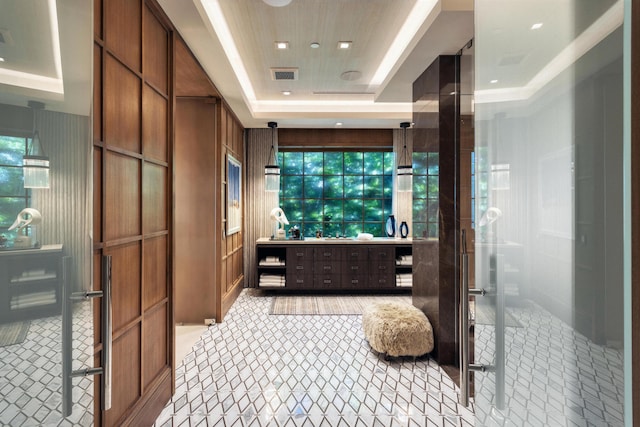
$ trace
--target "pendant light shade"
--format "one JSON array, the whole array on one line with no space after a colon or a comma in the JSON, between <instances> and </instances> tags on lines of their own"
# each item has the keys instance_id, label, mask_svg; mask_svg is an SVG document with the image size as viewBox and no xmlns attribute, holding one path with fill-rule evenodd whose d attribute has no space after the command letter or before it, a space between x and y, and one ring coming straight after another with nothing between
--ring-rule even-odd
<instances>
[{"instance_id":1,"label":"pendant light shade","mask_svg":"<svg viewBox=\"0 0 640 427\"><path fill-rule=\"evenodd\" d=\"M402 156L397 167L397 190L400 192L408 192L412 191L412 167L408 154L406 144L406 137L407 129L411 124L408 122L403 122L399 124L403 131L403 147Z\"/></svg>"},{"instance_id":2,"label":"pendant light shade","mask_svg":"<svg viewBox=\"0 0 640 427\"><path fill-rule=\"evenodd\" d=\"M49 188L49 159L45 154L41 144L39 134L35 125L35 109L44 109L44 104L36 101L29 101L28 105L33 109L34 125L34 133L27 151L27 155L23 156L23 166L24 188Z\"/></svg>"},{"instance_id":3,"label":"pendant light shade","mask_svg":"<svg viewBox=\"0 0 640 427\"><path fill-rule=\"evenodd\" d=\"M270 163L265 166L265 191L270 192L278 192L280 188L280 168L277 164L277 159L275 155L274 143L275 141L275 135L277 126L277 122L269 122L268 125L272 130L272 143L269 158Z\"/></svg>"}]
</instances>

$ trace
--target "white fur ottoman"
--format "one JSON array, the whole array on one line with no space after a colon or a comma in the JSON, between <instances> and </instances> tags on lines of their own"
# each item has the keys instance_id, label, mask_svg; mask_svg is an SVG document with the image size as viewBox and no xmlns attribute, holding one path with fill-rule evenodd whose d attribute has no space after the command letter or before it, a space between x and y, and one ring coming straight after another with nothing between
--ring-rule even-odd
<instances>
[{"instance_id":1,"label":"white fur ottoman","mask_svg":"<svg viewBox=\"0 0 640 427\"><path fill-rule=\"evenodd\" d=\"M434 343L432 327L429 321L422 311L410 304L391 302L382 302L369 305L363 310L362 323L365 337L373 349L379 353L394 357L403 356L421 356L433 350Z\"/></svg>"}]
</instances>

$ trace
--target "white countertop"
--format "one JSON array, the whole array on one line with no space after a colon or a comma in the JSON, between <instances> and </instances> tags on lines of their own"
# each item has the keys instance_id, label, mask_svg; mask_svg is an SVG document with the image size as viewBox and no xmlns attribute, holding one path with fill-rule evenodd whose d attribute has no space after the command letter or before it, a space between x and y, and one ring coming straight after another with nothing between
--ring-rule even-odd
<instances>
[{"instance_id":1,"label":"white countertop","mask_svg":"<svg viewBox=\"0 0 640 427\"><path fill-rule=\"evenodd\" d=\"M389 244L412 244L412 238L399 238L375 237L370 240L360 240L353 238L332 238L324 237L320 238L310 237L303 240L291 239L275 240L265 237L263 237L258 239L256 243L261 244L341 244Z\"/></svg>"}]
</instances>

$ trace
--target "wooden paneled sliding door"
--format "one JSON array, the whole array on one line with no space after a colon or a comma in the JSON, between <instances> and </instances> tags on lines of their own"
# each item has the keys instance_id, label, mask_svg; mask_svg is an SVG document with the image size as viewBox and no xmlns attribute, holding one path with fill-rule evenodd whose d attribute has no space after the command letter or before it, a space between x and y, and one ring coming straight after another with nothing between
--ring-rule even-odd
<instances>
[{"instance_id":1,"label":"wooden paneled sliding door","mask_svg":"<svg viewBox=\"0 0 640 427\"><path fill-rule=\"evenodd\" d=\"M173 382L172 355L173 342L172 287L170 278L171 218L171 188L172 94L171 27L155 2L140 0L95 0L94 95L94 255L95 287L101 286L101 256L112 256L112 310L113 314L112 409L100 411L100 386L96 387L96 426L151 425L172 393ZM95 358L99 359L104 345L103 338L95 333ZM99 318L95 330L100 331Z\"/></svg>"}]
</instances>

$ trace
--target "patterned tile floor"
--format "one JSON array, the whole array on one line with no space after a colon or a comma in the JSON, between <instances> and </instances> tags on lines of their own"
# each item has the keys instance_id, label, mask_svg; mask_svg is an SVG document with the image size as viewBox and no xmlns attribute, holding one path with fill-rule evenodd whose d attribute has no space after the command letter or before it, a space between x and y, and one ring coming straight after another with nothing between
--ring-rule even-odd
<instances>
[{"instance_id":1,"label":"patterned tile floor","mask_svg":"<svg viewBox=\"0 0 640 427\"><path fill-rule=\"evenodd\" d=\"M33 426L91 426L93 418L93 377L74 378L73 383L73 397L74 407L72 416L63 419L61 412L62 396L61 315L32 320L25 340L20 344L0 347L0 426L22 427ZM87 368L91 357L93 345L90 304L77 304L74 312L73 323L74 342L73 369Z\"/></svg>"},{"instance_id":2,"label":"patterned tile floor","mask_svg":"<svg viewBox=\"0 0 640 427\"><path fill-rule=\"evenodd\" d=\"M231 309L223 323L210 327L176 371L176 394L155 422L156 427L181 426L463 426L473 426L473 411L458 405L458 389L440 367L430 358L386 360L371 351L362 334L360 315L310 316L268 315L272 297L253 296L254 290L245 290Z\"/></svg>"},{"instance_id":3,"label":"patterned tile floor","mask_svg":"<svg viewBox=\"0 0 640 427\"><path fill-rule=\"evenodd\" d=\"M596 345L534 303L521 307L510 307L509 310L523 327L505 327L505 348L507 356L505 370L505 407L509 408L506 414L514 426L623 426L624 379L622 350ZM476 395L476 425L493 425L486 409L490 407L487 397L493 398L495 394L495 374L476 373L476 389L482 392ZM488 325L475 325L476 359L481 364L492 364L495 356L495 327Z\"/></svg>"}]
</instances>

